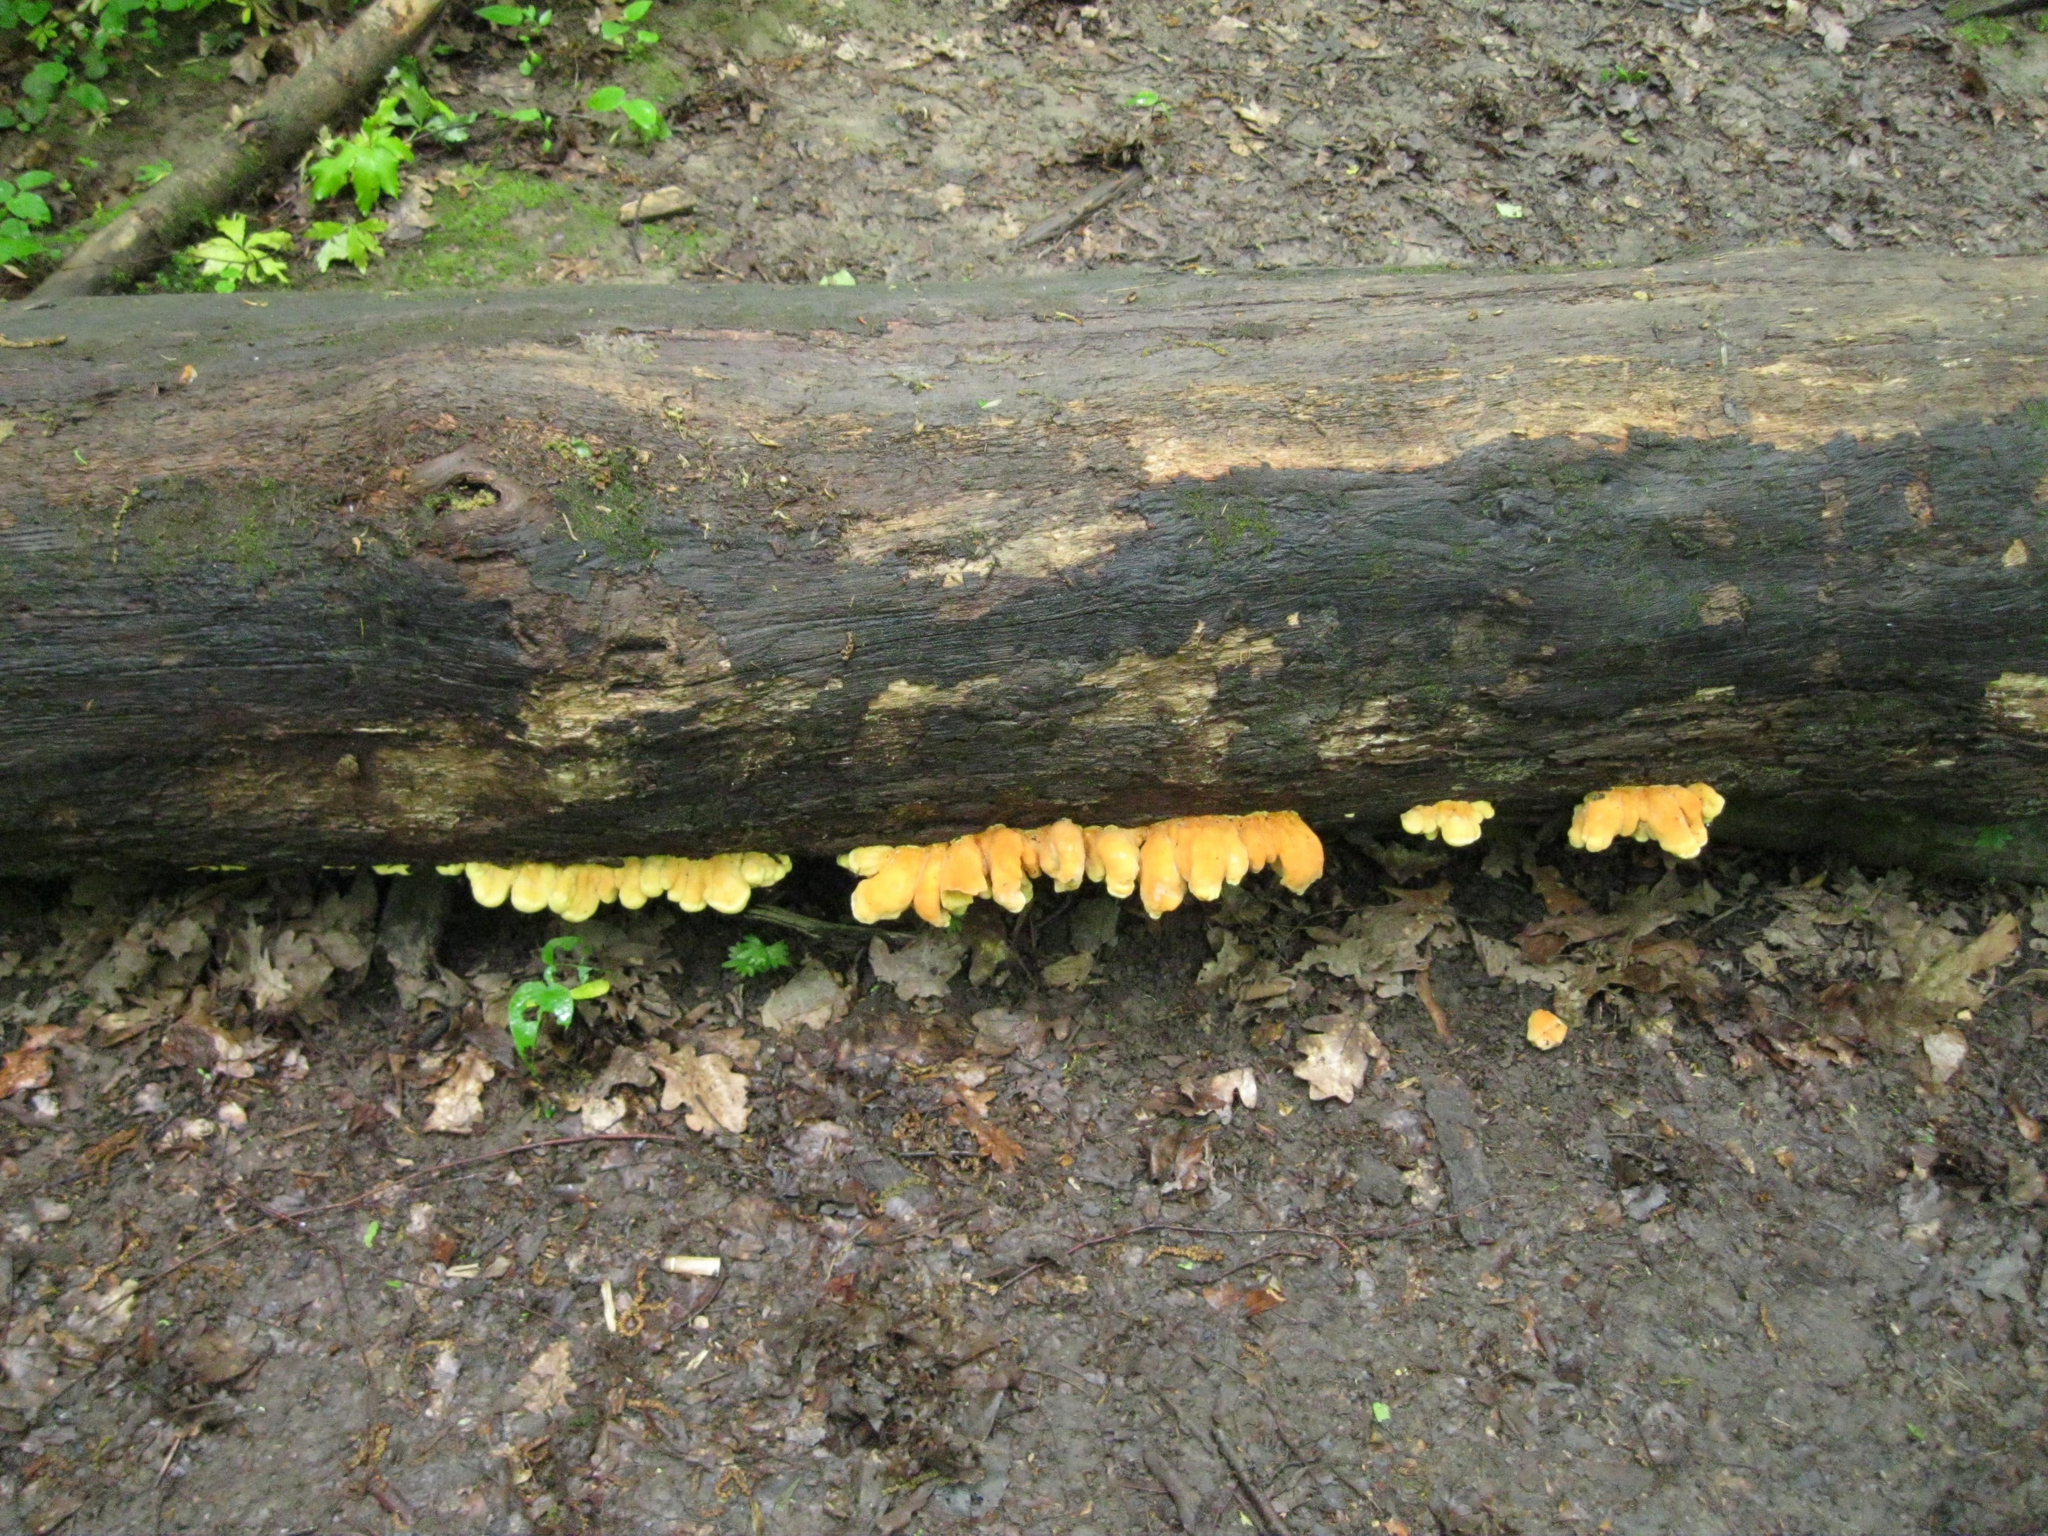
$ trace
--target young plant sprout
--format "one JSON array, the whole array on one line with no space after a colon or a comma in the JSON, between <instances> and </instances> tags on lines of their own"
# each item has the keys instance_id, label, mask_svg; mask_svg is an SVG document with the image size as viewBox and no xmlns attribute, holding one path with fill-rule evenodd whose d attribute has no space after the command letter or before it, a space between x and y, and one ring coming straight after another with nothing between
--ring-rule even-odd
<instances>
[{"instance_id":1,"label":"young plant sprout","mask_svg":"<svg viewBox=\"0 0 2048 1536\"><path fill-rule=\"evenodd\" d=\"M558 974L558 954L583 948L584 940L576 935L562 935L548 941L542 946L543 979L521 983L511 994L508 1007L508 1026L517 1055L524 1061L537 1042L543 1018L552 1018L559 1027L567 1028L574 1018L574 1003L608 994L611 984L591 963L579 957L565 963L562 969L573 969L575 981L568 981Z\"/></svg>"}]
</instances>

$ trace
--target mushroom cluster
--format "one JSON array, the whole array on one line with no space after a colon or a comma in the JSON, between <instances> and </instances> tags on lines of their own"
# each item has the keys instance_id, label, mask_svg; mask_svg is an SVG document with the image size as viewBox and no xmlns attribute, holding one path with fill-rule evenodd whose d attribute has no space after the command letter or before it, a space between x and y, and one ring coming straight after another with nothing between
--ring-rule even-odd
<instances>
[{"instance_id":1,"label":"mushroom cluster","mask_svg":"<svg viewBox=\"0 0 2048 1536\"><path fill-rule=\"evenodd\" d=\"M687 912L709 908L729 915L746 909L754 890L777 884L792 867L788 856L748 852L719 854L702 860L660 856L625 859L621 865L528 863L509 867L476 862L438 867L443 874L466 874L474 900L489 908L509 902L516 910L530 914L548 909L570 922L582 922L613 900L631 911L665 895Z\"/></svg>"},{"instance_id":2,"label":"mushroom cluster","mask_svg":"<svg viewBox=\"0 0 2048 1536\"><path fill-rule=\"evenodd\" d=\"M1708 843L1707 825L1719 815L1725 804L1722 796L1708 784L1620 786L1588 795L1576 809L1567 837L1572 847L1594 852L1605 850L1618 837L1632 837L1639 842L1655 839L1666 852L1683 859L1695 858Z\"/></svg>"},{"instance_id":3,"label":"mushroom cluster","mask_svg":"<svg viewBox=\"0 0 2048 1536\"><path fill-rule=\"evenodd\" d=\"M1445 844L1455 847L1466 846L1481 839L1481 822L1494 816L1494 807L1487 801L1469 802L1445 800L1412 807L1401 815L1401 826L1405 832L1435 840L1440 834Z\"/></svg>"},{"instance_id":4,"label":"mushroom cluster","mask_svg":"<svg viewBox=\"0 0 2048 1536\"><path fill-rule=\"evenodd\" d=\"M1076 890L1085 879L1103 884L1109 895L1121 899L1136 891L1150 918L1177 909L1187 894L1210 901L1248 874L1273 866L1287 889L1300 894L1322 874L1324 858L1320 840L1295 812L1285 811L1235 816L1198 816L1169 819L1146 827L1082 826L1066 819L1028 832L1002 826L934 845L859 847L840 857L839 864L861 878L850 900L854 917L865 924L889 920L912 908L929 923L941 927L983 895L1013 913L1032 900L1032 878L1045 874L1058 892Z\"/></svg>"}]
</instances>

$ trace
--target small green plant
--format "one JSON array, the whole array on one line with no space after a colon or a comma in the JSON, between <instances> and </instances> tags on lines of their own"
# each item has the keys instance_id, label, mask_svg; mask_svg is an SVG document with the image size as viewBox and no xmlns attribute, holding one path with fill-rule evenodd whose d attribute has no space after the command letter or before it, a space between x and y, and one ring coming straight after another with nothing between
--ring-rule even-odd
<instances>
[{"instance_id":1,"label":"small green plant","mask_svg":"<svg viewBox=\"0 0 2048 1536\"><path fill-rule=\"evenodd\" d=\"M755 935L750 934L730 946L722 967L743 979L750 979L778 970L790 968L791 962L786 942L765 943Z\"/></svg>"},{"instance_id":2,"label":"small green plant","mask_svg":"<svg viewBox=\"0 0 2048 1536\"><path fill-rule=\"evenodd\" d=\"M322 131L320 155L308 168L314 199L321 202L352 186L359 213L367 215L382 196L399 196L399 167L414 160L415 155L409 144L394 131L392 115L398 107L397 97L386 96L352 136L340 140Z\"/></svg>"},{"instance_id":3,"label":"small green plant","mask_svg":"<svg viewBox=\"0 0 2048 1536\"><path fill-rule=\"evenodd\" d=\"M34 190L54 180L49 172L33 170L21 173L12 181L0 180L0 217L0 261L13 262L43 254L46 244L34 233L50 222L52 216L48 203Z\"/></svg>"},{"instance_id":4,"label":"small green plant","mask_svg":"<svg viewBox=\"0 0 2048 1536\"><path fill-rule=\"evenodd\" d=\"M308 239L321 242L314 252L316 267L324 274L335 261L344 261L365 273L370 262L385 255L378 237L386 228L385 220L364 219L347 223L320 221L312 223L307 230Z\"/></svg>"},{"instance_id":5,"label":"small green plant","mask_svg":"<svg viewBox=\"0 0 2048 1536\"><path fill-rule=\"evenodd\" d=\"M540 152L547 155L553 148L554 121L551 115L537 108L525 108L512 111L493 109L495 115L498 119L515 125L515 133L530 128L537 129L540 135Z\"/></svg>"},{"instance_id":6,"label":"small green plant","mask_svg":"<svg viewBox=\"0 0 2048 1536\"><path fill-rule=\"evenodd\" d=\"M517 1055L523 1060L535 1046L543 1017L551 1018L564 1029L573 1021L575 1002L605 996L610 990L610 979L598 974L594 966L580 957L564 962L557 961L561 952L581 949L585 941L578 935L564 935L547 941L541 952L543 979L523 983L514 989L508 1002L508 1026ZM566 981L557 969L574 971L575 981Z\"/></svg>"},{"instance_id":7,"label":"small green plant","mask_svg":"<svg viewBox=\"0 0 2048 1536\"><path fill-rule=\"evenodd\" d=\"M585 102L586 110L597 113L620 112L644 146L668 138L670 130L660 110L648 99L629 97L619 86L604 86L593 92Z\"/></svg>"},{"instance_id":8,"label":"small green plant","mask_svg":"<svg viewBox=\"0 0 2048 1536\"><path fill-rule=\"evenodd\" d=\"M661 38L659 32L637 27L637 23L651 10L653 0L633 0L622 9L620 20L600 22L600 37L604 42L622 47L629 59L637 59Z\"/></svg>"},{"instance_id":9,"label":"small green plant","mask_svg":"<svg viewBox=\"0 0 2048 1536\"><path fill-rule=\"evenodd\" d=\"M285 286L290 281L284 261L274 253L289 248L293 238L284 231L248 232L246 216L235 213L216 220L217 236L188 248L188 254L201 263L201 275L213 278L214 291L228 294L244 283L254 286L271 281Z\"/></svg>"},{"instance_id":10,"label":"small green plant","mask_svg":"<svg viewBox=\"0 0 2048 1536\"><path fill-rule=\"evenodd\" d=\"M519 67L521 75L531 77L541 62L538 37L553 21L552 9L539 9L531 5L494 4L479 9L475 14L490 24L511 32L519 44L528 50Z\"/></svg>"},{"instance_id":11,"label":"small green plant","mask_svg":"<svg viewBox=\"0 0 2048 1536\"><path fill-rule=\"evenodd\" d=\"M1602 84L1611 84L1640 85L1648 83L1650 79L1650 71L1646 68L1612 65L1602 68L1599 74L1599 79Z\"/></svg>"},{"instance_id":12,"label":"small green plant","mask_svg":"<svg viewBox=\"0 0 2048 1536\"><path fill-rule=\"evenodd\" d=\"M147 188L155 185L170 175L174 169L173 163L166 160L139 165L132 174L138 187Z\"/></svg>"},{"instance_id":13,"label":"small green plant","mask_svg":"<svg viewBox=\"0 0 2048 1536\"><path fill-rule=\"evenodd\" d=\"M418 61L407 55L387 72L385 83L387 92L373 117L381 113L392 127L403 130L408 140L424 135L444 145L467 142L470 126L477 120L478 113L458 113L431 93L420 79Z\"/></svg>"}]
</instances>

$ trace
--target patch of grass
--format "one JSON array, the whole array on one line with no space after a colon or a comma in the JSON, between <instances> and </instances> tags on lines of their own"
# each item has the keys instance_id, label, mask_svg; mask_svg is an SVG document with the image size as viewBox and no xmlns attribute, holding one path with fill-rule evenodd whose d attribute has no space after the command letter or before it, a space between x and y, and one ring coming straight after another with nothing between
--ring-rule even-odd
<instances>
[{"instance_id":1,"label":"patch of grass","mask_svg":"<svg viewBox=\"0 0 2048 1536\"><path fill-rule=\"evenodd\" d=\"M567 258L608 257L624 245L615 222L615 208L602 200L530 173L492 169L480 176L464 196L451 187L438 190L432 210L438 222L414 245L393 248L377 279L389 287L404 289L508 285L533 282L551 254ZM550 249L548 242L558 233L563 238Z\"/></svg>"}]
</instances>

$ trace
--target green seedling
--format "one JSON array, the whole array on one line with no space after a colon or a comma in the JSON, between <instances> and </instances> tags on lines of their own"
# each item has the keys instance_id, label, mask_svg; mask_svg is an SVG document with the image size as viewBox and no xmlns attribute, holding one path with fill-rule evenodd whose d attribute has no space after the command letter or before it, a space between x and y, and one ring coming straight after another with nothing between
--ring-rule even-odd
<instances>
[{"instance_id":1,"label":"green seedling","mask_svg":"<svg viewBox=\"0 0 2048 1536\"><path fill-rule=\"evenodd\" d=\"M610 980L597 973L594 966L580 957L566 962L557 962L561 952L581 949L585 941L578 935L565 935L549 940L542 948L543 979L523 983L512 991L508 1007L508 1026L517 1055L524 1061L536 1044L543 1018L551 1018L564 1029L573 1021L575 1002L604 996L611 990ZM573 983L558 975L558 964L563 971L574 969Z\"/></svg>"},{"instance_id":2,"label":"green seedling","mask_svg":"<svg viewBox=\"0 0 2048 1536\"><path fill-rule=\"evenodd\" d=\"M321 156L308 167L314 199L321 202L351 187L360 213L367 215L382 196L399 196L399 167L415 159L411 146L394 131L389 108L395 110L396 98L386 96L354 135L342 140L323 132L320 146Z\"/></svg>"},{"instance_id":3,"label":"green seedling","mask_svg":"<svg viewBox=\"0 0 2048 1536\"><path fill-rule=\"evenodd\" d=\"M214 278L214 291L229 294L245 283L253 287L269 281L286 286L290 280L284 261L275 253L290 247L293 238L284 231L248 233L246 216L238 214L221 217L216 222L217 236L190 247L186 253L201 263L201 275Z\"/></svg>"},{"instance_id":4,"label":"green seedling","mask_svg":"<svg viewBox=\"0 0 2048 1536\"><path fill-rule=\"evenodd\" d=\"M552 9L540 9L530 5L495 4L479 9L475 14L490 24L511 32L519 44L528 50L518 69L523 76L532 77L541 62L541 54L537 45L538 36L553 22Z\"/></svg>"},{"instance_id":5,"label":"green seedling","mask_svg":"<svg viewBox=\"0 0 2048 1536\"><path fill-rule=\"evenodd\" d=\"M42 254L47 246L34 232L50 223L52 215L48 203L34 190L54 180L49 172L32 170L20 173L13 181L0 180L0 261L18 261Z\"/></svg>"},{"instance_id":6,"label":"green seedling","mask_svg":"<svg viewBox=\"0 0 2048 1536\"><path fill-rule=\"evenodd\" d=\"M1602 69L1599 74L1599 79L1602 84L1614 84L1639 85L1647 83L1650 78L1650 71L1643 68L1610 65Z\"/></svg>"},{"instance_id":7,"label":"green seedling","mask_svg":"<svg viewBox=\"0 0 2048 1536\"><path fill-rule=\"evenodd\" d=\"M628 97L619 86L604 86L593 92L585 102L586 110L597 113L621 112L643 146L668 138L670 130L660 110L648 99Z\"/></svg>"},{"instance_id":8,"label":"green seedling","mask_svg":"<svg viewBox=\"0 0 2048 1536\"><path fill-rule=\"evenodd\" d=\"M629 59L637 58L661 38L658 32L634 26L651 10L653 0L632 0L622 10L620 20L600 22L600 37L604 42L621 47Z\"/></svg>"},{"instance_id":9,"label":"green seedling","mask_svg":"<svg viewBox=\"0 0 2048 1536\"><path fill-rule=\"evenodd\" d=\"M369 262L385 255L378 237L386 228L385 220L365 219L349 223L318 221L309 226L307 233L309 239L320 242L313 256L319 271L325 273L335 261L345 261L359 272L366 272ZM402 865L377 868L380 874L390 867L404 873Z\"/></svg>"},{"instance_id":10,"label":"green seedling","mask_svg":"<svg viewBox=\"0 0 2048 1536\"><path fill-rule=\"evenodd\" d=\"M540 152L545 155L552 150L554 121L550 114L536 108L525 108L512 111L494 109L494 114L499 120L518 125L519 130L536 126L540 134Z\"/></svg>"},{"instance_id":11,"label":"green seedling","mask_svg":"<svg viewBox=\"0 0 2048 1536\"><path fill-rule=\"evenodd\" d=\"M755 935L750 934L730 946L722 967L743 979L750 979L778 970L789 968L792 964L786 942L765 943Z\"/></svg>"},{"instance_id":12,"label":"green seedling","mask_svg":"<svg viewBox=\"0 0 2048 1536\"><path fill-rule=\"evenodd\" d=\"M172 162L164 160L138 166L133 173L137 187L147 188L155 185L173 173L174 167Z\"/></svg>"}]
</instances>

